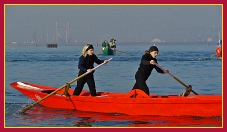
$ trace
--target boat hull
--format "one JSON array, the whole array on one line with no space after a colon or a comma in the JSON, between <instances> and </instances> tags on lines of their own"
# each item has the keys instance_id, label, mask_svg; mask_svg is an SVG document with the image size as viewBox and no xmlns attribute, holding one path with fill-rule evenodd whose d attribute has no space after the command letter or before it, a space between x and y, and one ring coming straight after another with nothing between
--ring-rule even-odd
<instances>
[{"instance_id":1,"label":"boat hull","mask_svg":"<svg viewBox=\"0 0 227 132\"><path fill-rule=\"evenodd\" d=\"M65 96L64 94L64 90L59 90L56 94L52 95L48 98L40 102L41 105L52 108L67 109L74 109L82 111L100 112L107 113L117 113L131 115L150 115L173 116L222 116L222 95L190 95L186 97L179 96L175 95L170 95L164 96L152 95L148 96L140 90L135 90L128 93L101 92L97 92L98 96L92 97L89 92L84 90L79 96ZM43 98L52 92L58 88L48 86L44 86L35 84L31 84L23 82L12 82L11 86L25 95L36 102ZM69 94L72 95L73 90L69 90ZM135 97L131 95L139 95Z\"/></svg>"},{"instance_id":2,"label":"boat hull","mask_svg":"<svg viewBox=\"0 0 227 132\"><path fill-rule=\"evenodd\" d=\"M222 57L222 46L218 46L216 49L216 53L218 57Z\"/></svg>"},{"instance_id":3,"label":"boat hull","mask_svg":"<svg viewBox=\"0 0 227 132\"><path fill-rule=\"evenodd\" d=\"M113 50L110 48L105 48L103 51L103 55L114 55L114 50Z\"/></svg>"}]
</instances>

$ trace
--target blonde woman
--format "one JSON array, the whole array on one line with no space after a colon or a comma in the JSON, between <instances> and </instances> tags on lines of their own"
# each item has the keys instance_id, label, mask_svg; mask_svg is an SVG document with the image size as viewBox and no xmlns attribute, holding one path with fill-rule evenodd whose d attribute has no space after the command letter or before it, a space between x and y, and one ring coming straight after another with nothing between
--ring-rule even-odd
<instances>
[{"instance_id":1,"label":"blonde woman","mask_svg":"<svg viewBox=\"0 0 227 132\"><path fill-rule=\"evenodd\" d=\"M87 83L88 86L91 94L91 96L96 96L96 88L94 78L94 72L96 72L91 70L94 68L94 63L98 64L105 63L105 64L108 63L108 60L102 60L98 59L96 55L94 53L94 48L92 44L88 44L86 45L85 45L82 51L82 54L79 59L78 67L79 71L78 76L79 76L87 72L87 71L91 72L89 74L82 78L77 81L77 85L74 91L73 95L77 95L76 96L80 95L81 92L83 88L85 83Z\"/></svg>"}]
</instances>

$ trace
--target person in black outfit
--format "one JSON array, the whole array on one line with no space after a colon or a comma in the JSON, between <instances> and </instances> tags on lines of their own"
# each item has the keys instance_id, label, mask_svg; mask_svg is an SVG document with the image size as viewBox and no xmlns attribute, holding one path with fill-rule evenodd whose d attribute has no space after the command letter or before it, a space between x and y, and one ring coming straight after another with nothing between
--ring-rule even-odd
<instances>
[{"instance_id":1,"label":"person in black outfit","mask_svg":"<svg viewBox=\"0 0 227 132\"><path fill-rule=\"evenodd\" d=\"M98 64L105 63L105 64L108 63L108 60L102 60L98 59L96 55L94 54L94 50L93 45L89 44L85 45L82 51L82 54L79 59L79 63L78 65L79 71L78 76L79 76L87 72L91 72L85 76L77 81L77 85L74 91L73 95L77 95L76 96L80 95L81 92L83 88L85 83L87 83L88 86L91 94L91 96L96 96L96 88L94 78L94 72L96 72L92 70L94 67L94 63Z\"/></svg>"},{"instance_id":2,"label":"person in black outfit","mask_svg":"<svg viewBox=\"0 0 227 132\"><path fill-rule=\"evenodd\" d=\"M154 67L158 73L168 73L169 71L167 69L164 71L159 68L155 65L153 64L158 63L156 57L157 56L159 51L157 47L155 46L151 46L149 50L146 50L144 55L142 56L140 64L138 69L135 75L136 82L133 88L134 89L138 89L143 90L148 96L149 94L149 89L146 83L146 81L149 77Z\"/></svg>"}]
</instances>

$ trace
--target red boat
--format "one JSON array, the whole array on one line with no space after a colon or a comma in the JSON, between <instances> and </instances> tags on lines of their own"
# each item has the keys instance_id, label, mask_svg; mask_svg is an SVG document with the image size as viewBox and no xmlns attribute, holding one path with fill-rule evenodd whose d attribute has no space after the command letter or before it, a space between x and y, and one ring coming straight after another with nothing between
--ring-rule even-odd
<instances>
[{"instance_id":1,"label":"red boat","mask_svg":"<svg viewBox=\"0 0 227 132\"><path fill-rule=\"evenodd\" d=\"M219 40L218 45L216 48L216 52L217 56L221 58L222 56L222 40Z\"/></svg>"},{"instance_id":2,"label":"red boat","mask_svg":"<svg viewBox=\"0 0 227 132\"><path fill-rule=\"evenodd\" d=\"M222 46L218 46L216 49L216 53L218 57L222 57Z\"/></svg>"},{"instance_id":3,"label":"red boat","mask_svg":"<svg viewBox=\"0 0 227 132\"><path fill-rule=\"evenodd\" d=\"M61 88L58 92L57 88L50 86L44 86L36 84L32 84L24 82L12 82L11 86L25 95L36 102L44 98L55 90L56 92L44 100L40 101L39 104L50 108L71 109L75 109L81 111L86 111L108 113L117 113L129 115L148 115L171 116L222 116L222 95L195 95L191 94L187 96L171 95L147 95L142 91L137 89L132 91L128 93L104 92L97 92L98 96L92 97L88 91L83 90L79 96L72 96L73 91L72 89L67 92L70 96L67 96L65 90Z\"/></svg>"}]
</instances>

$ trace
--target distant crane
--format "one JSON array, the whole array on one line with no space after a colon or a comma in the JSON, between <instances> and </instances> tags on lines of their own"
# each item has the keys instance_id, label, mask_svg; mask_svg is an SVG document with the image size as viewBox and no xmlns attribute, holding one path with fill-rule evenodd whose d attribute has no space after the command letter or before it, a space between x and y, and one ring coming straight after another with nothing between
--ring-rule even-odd
<instances>
[{"instance_id":1,"label":"distant crane","mask_svg":"<svg viewBox=\"0 0 227 132\"><path fill-rule=\"evenodd\" d=\"M68 44L70 35L69 33L71 33L69 31L70 27L69 22L67 22L66 33L66 44Z\"/></svg>"},{"instance_id":2,"label":"distant crane","mask_svg":"<svg viewBox=\"0 0 227 132\"><path fill-rule=\"evenodd\" d=\"M65 31L66 29L65 34L66 34L65 37L65 43L68 44L70 39L70 25L68 21L66 27L64 26ZM63 41L64 43L64 40L63 40L59 31L59 26L57 22L56 23L56 42Z\"/></svg>"}]
</instances>

